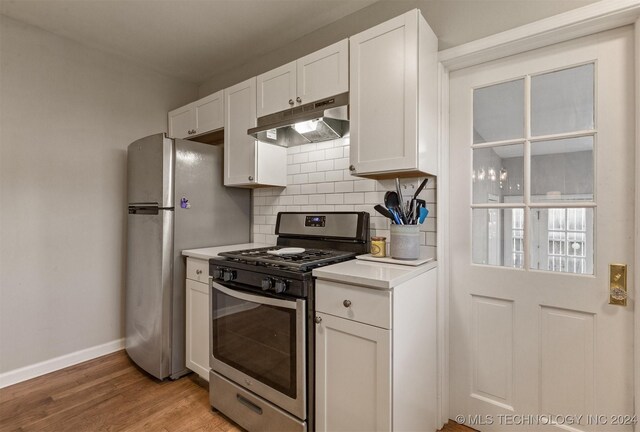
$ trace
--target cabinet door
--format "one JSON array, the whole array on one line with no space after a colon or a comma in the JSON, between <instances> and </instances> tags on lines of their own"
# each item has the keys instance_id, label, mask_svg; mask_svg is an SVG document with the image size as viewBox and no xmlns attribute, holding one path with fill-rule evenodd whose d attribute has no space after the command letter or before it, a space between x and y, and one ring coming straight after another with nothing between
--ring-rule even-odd
<instances>
[{"instance_id":1,"label":"cabinet door","mask_svg":"<svg viewBox=\"0 0 640 432\"><path fill-rule=\"evenodd\" d=\"M186 282L186 367L195 372L201 377L208 381L209 377L209 298L208 284L197 282L187 279Z\"/></svg>"},{"instance_id":2,"label":"cabinet door","mask_svg":"<svg viewBox=\"0 0 640 432\"><path fill-rule=\"evenodd\" d=\"M256 140L247 134L248 129L256 126L256 77L230 87L224 91L224 101L225 127L224 134L225 186L249 185L256 182Z\"/></svg>"},{"instance_id":3,"label":"cabinet door","mask_svg":"<svg viewBox=\"0 0 640 432\"><path fill-rule=\"evenodd\" d=\"M176 138L180 139L188 137L194 133L190 131L195 130L195 113L193 107L193 103L184 106L168 112L168 134L170 138Z\"/></svg>"},{"instance_id":4,"label":"cabinet door","mask_svg":"<svg viewBox=\"0 0 640 432\"><path fill-rule=\"evenodd\" d=\"M294 106L296 98L296 62L294 61L260 75L257 78L257 116L260 117L287 109Z\"/></svg>"},{"instance_id":5,"label":"cabinet door","mask_svg":"<svg viewBox=\"0 0 640 432\"><path fill-rule=\"evenodd\" d=\"M302 104L315 101L349 91L348 63L349 59L348 47L348 38L322 49L297 60L297 95L301 100Z\"/></svg>"},{"instance_id":6,"label":"cabinet door","mask_svg":"<svg viewBox=\"0 0 640 432\"><path fill-rule=\"evenodd\" d=\"M417 168L417 114L418 92L417 80L418 42L418 11L414 10L356 35L350 38L350 107L351 111L350 142L350 162L355 168L356 174L409 170Z\"/></svg>"},{"instance_id":7,"label":"cabinet door","mask_svg":"<svg viewBox=\"0 0 640 432\"><path fill-rule=\"evenodd\" d=\"M316 313L316 318L321 318L321 322L316 325L316 428L317 432L330 431L391 431L391 331L322 313Z\"/></svg>"},{"instance_id":8,"label":"cabinet door","mask_svg":"<svg viewBox=\"0 0 640 432\"><path fill-rule=\"evenodd\" d=\"M195 115L196 123L195 127L197 135L222 128L224 125L224 107L223 92L222 90L205 97L193 103L195 111Z\"/></svg>"}]
</instances>

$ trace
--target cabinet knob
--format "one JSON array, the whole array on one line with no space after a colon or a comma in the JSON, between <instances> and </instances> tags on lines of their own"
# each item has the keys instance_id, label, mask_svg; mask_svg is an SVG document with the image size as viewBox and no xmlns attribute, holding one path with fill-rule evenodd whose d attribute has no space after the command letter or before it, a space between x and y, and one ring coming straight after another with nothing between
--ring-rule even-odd
<instances>
[{"instance_id":1,"label":"cabinet knob","mask_svg":"<svg viewBox=\"0 0 640 432\"><path fill-rule=\"evenodd\" d=\"M251 181L255 180L254 179L254 177L252 176L248 176L248 180Z\"/></svg>"},{"instance_id":2,"label":"cabinet knob","mask_svg":"<svg viewBox=\"0 0 640 432\"><path fill-rule=\"evenodd\" d=\"M196 271L197 276L198 275L202 274L202 270L198 269Z\"/></svg>"},{"instance_id":3,"label":"cabinet knob","mask_svg":"<svg viewBox=\"0 0 640 432\"><path fill-rule=\"evenodd\" d=\"M322 318L318 316L317 315L314 319L314 321L317 325L318 324L322 322Z\"/></svg>"},{"instance_id":4,"label":"cabinet knob","mask_svg":"<svg viewBox=\"0 0 640 432\"><path fill-rule=\"evenodd\" d=\"M344 300L343 302L343 306L346 308L348 308L351 306L352 302L349 300Z\"/></svg>"},{"instance_id":5,"label":"cabinet knob","mask_svg":"<svg viewBox=\"0 0 640 432\"><path fill-rule=\"evenodd\" d=\"M289 99L289 103L290 105L294 105L294 103L293 99Z\"/></svg>"},{"instance_id":6,"label":"cabinet knob","mask_svg":"<svg viewBox=\"0 0 640 432\"><path fill-rule=\"evenodd\" d=\"M355 167L354 165L350 165L349 168L350 171L355 171Z\"/></svg>"},{"instance_id":7,"label":"cabinet knob","mask_svg":"<svg viewBox=\"0 0 640 432\"><path fill-rule=\"evenodd\" d=\"M297 97L296 100L298 103L301 103L302 101L300 97Z\"/></svg>"}]
</instances>

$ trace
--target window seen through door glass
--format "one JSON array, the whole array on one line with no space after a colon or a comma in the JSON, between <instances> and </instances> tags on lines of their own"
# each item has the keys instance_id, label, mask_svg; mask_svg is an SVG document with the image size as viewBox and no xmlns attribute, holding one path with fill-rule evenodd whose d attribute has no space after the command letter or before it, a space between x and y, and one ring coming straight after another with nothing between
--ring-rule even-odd
<instances>
[{"instance_id":1,"label":"window seen through door glass","mask_svg":"<svg viewBox=\"0 0 640 432\"><path fill-rule=\"evenodd\" d=\"M531 269L580 274L593 274L593 208L554 208L544 209L531 209Z\"/></svg>"}]
</instances>

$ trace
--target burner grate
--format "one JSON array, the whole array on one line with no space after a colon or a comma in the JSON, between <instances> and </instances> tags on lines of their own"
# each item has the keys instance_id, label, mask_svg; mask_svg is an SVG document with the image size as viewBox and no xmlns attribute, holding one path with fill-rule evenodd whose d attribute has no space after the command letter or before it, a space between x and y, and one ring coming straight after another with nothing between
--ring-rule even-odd
<instances>
[{"instance_id":1,"label":"burner grate","mask_svg":"<svg viewBox=\"0 0 640 432\"><path fill-rule=\"evenodd\" d=\"M279 256L270 254L267 252L282 249L280 246L269 247L243 250L232 251L220 253L221 256L240 262L269 266L273 266L289 268L301 271L305 271L319 266L342 261L355 256L355 253L335 250L321 249L306 249L303 253Z\"/></svg>"}]
</instances>

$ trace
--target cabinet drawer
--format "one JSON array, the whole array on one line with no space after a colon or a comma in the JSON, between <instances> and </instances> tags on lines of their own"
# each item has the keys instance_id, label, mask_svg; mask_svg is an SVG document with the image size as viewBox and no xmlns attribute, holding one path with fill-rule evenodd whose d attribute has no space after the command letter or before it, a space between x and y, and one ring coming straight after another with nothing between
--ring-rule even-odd
<instances>
[{"instance_id":1,"label":"cabinet drawer","mask_svg":"<svg viewBox=\"0 0 640 432\"><path fill-rule=\"evenodd\" d=\"M386 291L354 286L326 281L316 280L316 311L321 312L387 329L392 329L392 314L391 291Z\"/></svg>"},{"instance_id":2,"label":"cabinet drawer","mask_svg":"<svg viewBox=\"0 0 640 432\"><path fill-rule=\"evenodd\" d=\"M193 258L187 258L186 273L186 278L199 282L208 283L208 260L197 259Z\"/></svg>"}]
</instances>

